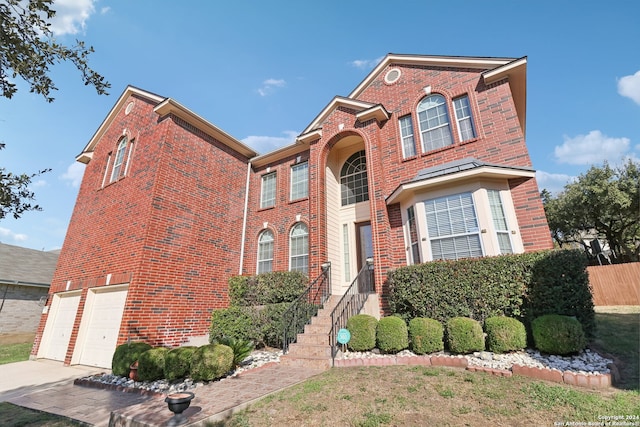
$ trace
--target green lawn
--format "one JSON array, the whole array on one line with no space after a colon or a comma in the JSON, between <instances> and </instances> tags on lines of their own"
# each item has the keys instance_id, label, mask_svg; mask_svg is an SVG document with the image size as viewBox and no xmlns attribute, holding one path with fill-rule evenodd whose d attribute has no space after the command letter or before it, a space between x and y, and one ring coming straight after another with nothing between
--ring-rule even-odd
<instances>
[{"instance_id":1,"label":"green lawn","mask_svg":"<svg viewBox=\"0 0 640 427\"><path fill-rule=\"evenodd\" d=\"M33 345L32 341L27 343L7 344L0 345L0 364L4 364L28 360Z\"/></svg>"}]
</instances>

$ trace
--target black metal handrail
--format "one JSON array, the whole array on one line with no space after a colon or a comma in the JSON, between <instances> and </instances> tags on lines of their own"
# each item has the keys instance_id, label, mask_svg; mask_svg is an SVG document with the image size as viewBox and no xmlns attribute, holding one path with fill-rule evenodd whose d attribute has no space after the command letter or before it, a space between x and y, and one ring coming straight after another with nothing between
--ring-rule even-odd
<instances>
[{"instance_id":1,"label":"black metal handrail","mask_svg":"<svg viewBox=\"0 0 640 427\"><path fill-rule=\"evenodd\" d=\"M339 330L346 327L347 319L352 316L359 313L362 308L363 308L369 293L374 293L373 266L373 261L369 258L334 309L331 314L332 325L329 338L331 347L332 363L334 362L338 350L337 335Z\"/></svg>"},{"instance_id":2,"label":"black metal handrail","mask_svg":"<svg viewBox=\"0 0 640 427\"><path fill-rule=\"evenodd\" d=\"M283 314L282 319L282 324L283 338L282 345L283 353L286 354L289 345L295 341L298 334L304 332L304 326L309 323L312 317L316 315L318 311L328 299L331 293L331 282L330 278L331 264L329 261L321 265L321 273L307 288L291 305Z\"/></svg>"}]
</instances>

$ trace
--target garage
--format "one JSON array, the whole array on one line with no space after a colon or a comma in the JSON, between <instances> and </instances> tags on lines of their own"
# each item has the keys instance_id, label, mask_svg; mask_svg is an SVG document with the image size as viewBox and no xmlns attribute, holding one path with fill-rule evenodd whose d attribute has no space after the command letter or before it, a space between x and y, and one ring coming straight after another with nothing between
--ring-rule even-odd
<instances>
[{"instance_id":1,"label":"garage","mask_svg":"<svg viewBox=\"0 0 640 427\"><path fill-rule=\"evenodd\" d=\"M106 287L90 289L87 295L87 299L80 327L76 352L80 356L73 358L72 363L105 368L111 368L112 357L115 350L129 286L119 286L117 287Z\"/></svg>"},{"instance_id":2,"label":"garage","mask_svg":"<svg viewBox=\"0 0 640 427\"><path fill-rule=\"evenodd\" d=\"M39 357L60 361L64 361L72 332L80 299L80 292L73 293L55 294L49 310L49 314L43 335L43 342L40 348Z\"/></svg>"}]
</instances>

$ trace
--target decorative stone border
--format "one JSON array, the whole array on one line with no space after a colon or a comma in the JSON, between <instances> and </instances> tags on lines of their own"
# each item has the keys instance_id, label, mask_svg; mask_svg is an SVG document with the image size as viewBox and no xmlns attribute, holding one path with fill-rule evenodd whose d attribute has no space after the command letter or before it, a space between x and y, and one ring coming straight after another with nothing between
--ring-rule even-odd
<instances>
[{"instance_id":1,"label":"decorative stone border","mask_svg":"<svg viewBox=\"0 0 640 427\"><path fill-rule=\"evenodd\" d=\"M498 369L469 365L466 358L443 355L433 356L392 356L381 358L368 358L336 359L333 367L374 366L405 365L438 366L460 367L472 372L485 372L495 376L508 377L519 375L553 382L562 383L575 386L601 389L611 387L611 374L592 374L569 371L561 371L556 369L531 367L514 364L511 370Z\"/></svg>"}]
</instances>

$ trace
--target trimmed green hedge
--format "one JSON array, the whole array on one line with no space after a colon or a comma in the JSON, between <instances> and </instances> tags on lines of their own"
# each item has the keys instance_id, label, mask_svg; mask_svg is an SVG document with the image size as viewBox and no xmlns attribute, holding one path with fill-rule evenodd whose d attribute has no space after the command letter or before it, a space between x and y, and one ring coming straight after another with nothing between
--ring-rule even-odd
<instances>
[{"instance_id":1,"label":"trimmed green hedge","mask_svg":"<svg viewBox=\"0 0 640 427\"><path fill-rule=\"evenodd\" d=\"M446 339L448 348L452 353L465 354L484 350L485 346L484 337L484 333L481 324L477 321L473 319L465 317L455 317L448 320L446 324Z\"/></svg>"},{"instance_id":2,"label":"trimmed green hedge","mask_svg":"<svg viewBox=\"0 0 640 427\"><path fill-rule=\"evenodd\" d=\"M171 349L165 356L164 376L167 380L172 381L182 378L184 378L188 376L190 372L191 357L197 348L196 346L184 346Z\"/></svg>"},{"instance_id":3,"label":"trimmed green hedge","mask_svg":"<svg viewBox=\"0 0 640 427\"><path fill-rule=\"evenodd\" d=\"M557 355L565 355L582 351L586 345L586 341L582 326L578 320L572 317L553 314L547 314L533 320L532 325L532 332L534 341L536 348L542 352Z\"/></svg>"},{"instance_id":4,"label":"trimmed green hedge","mask_svg":"<svg viewBox=\"0 0 640 427\"><path fill-rule=\"evenodd\" d=\"M503 353L521 350L525 348L527 344L527 336L525 327L523 323L516 319L502 316L497 316L486 319L485 324L486 340L487 350L496 353Z\"/></svg>"},{"instance_id":5,"label":"trimmed green hedge","mask_svg":"<svg viewBox=\"0 0 640 427\"><path fill-rule=\"evenodd\" d=\"M138 359L138 376L141 381L155 381L164 378L165 358L170 349L162 347L156 347L141 353Z\"/></svg>"},{"instance_id":6,"label":"trimmed green hedge","mask_svg":"<svg viewBox=\"0 0 640 427\"><path fill-rule=\"evenodd\" d=\"M304 273L296 271L281 271L260 274L255 276L233 276L228 281L230 305L247 306L274 304L294 301L298 296L302 294L308 285L308 278Z\"/></svg>"},{"instance_id":7,"label":"trimmed green hedge","mask_svg":"<svg viewBox=\"0 0 640 427\"><path fill-rule=\"evenodd\" d=\"M130 370L130 365L139 359L139 356L144 352L150 350L152 346L143 342L133 342L121 344L117 347L112 358L112 372L114 375L128 377Z\"/></svg>"},{"instance_id":8,"label":"trimmed green hedge","mask_svg":"<svg viewBox=\"0 0 640 427\"><path fill-rule=\"evenodd\" d=\"M418 317L433 318L443 323L454 317L470 317L482 323L489 317L500 316L519 318L529 325L534 318L544 314L556 313L577 317L588 336L592 336L595 326L595 314L586 269L586 256L582 250L558 250L449 261L437 261L403 267L390 271L388 275L389 292L388 297L390 311L408 320Z\"/></svg>"},{"instance_id":9,"label":"trimmed green hedge","mask_svg":"<svg viewBox=\"0 0 640 427\"><path fill-rule=\"evenodd\" d=\"M441 323L435 319L425 318L414 318L409 323L408 330L411 348L414 353L420 355L442 351L444 348L444 329Z\"/></svg>"},{"instance_id":10,"label":"trimmed green hedge","mask_svg":"<svg viewBox=\"0 0 640 427\"><path fill-rule=\"evenodd\" d=\"M198 347L192 355L190 368L191 378L195 381L211 381L222 377L230 371L233 367L234 354L232 349L226 345L218 344L210 344Z\"/></svg>"},{"instance_id":11,"label":"trimmed green hedge","mask_svg":"<svg viewBox=\"0 0 640 427\"><path fill-rule=\"evenodd\" d=\"M379 350L384 353L396 353L405 349L408 347L408 332L406 323L402 318L395 316L391 316L387 317L383 317L378 321L376 329L376 342Z\"/></svg>"},{"instance_id":12,"label":"trimmed green hedge","mask_svg":"<svg viewBox=\"0 0 640 427\"><path fill-rule=\"evenodd\" d=\"M347 320L346 327L349 331L351 335L350 341L347 344L348 349L352 351L369 351L376 347L376 329L378 321L375 317L365 314L358 314L351 317Z\"/></svg>"}]
</instances>

